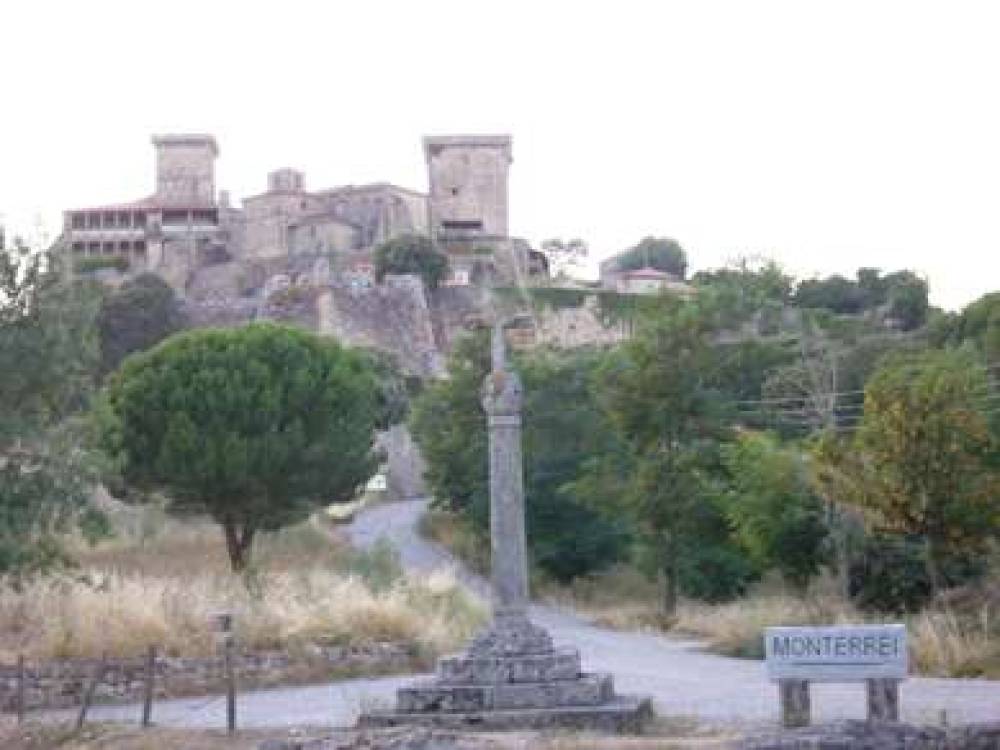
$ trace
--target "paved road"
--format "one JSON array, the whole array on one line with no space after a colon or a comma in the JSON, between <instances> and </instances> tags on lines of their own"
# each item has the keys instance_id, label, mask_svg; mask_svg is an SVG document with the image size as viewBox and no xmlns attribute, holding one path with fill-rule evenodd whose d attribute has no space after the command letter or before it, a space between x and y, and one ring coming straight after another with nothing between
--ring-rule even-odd
<instances>
[{"instance_id":1,"label":"paved road","mask_svg":"<svg viewBox=\"0 0 1000 750\"><path fill-rule=\"evenodd\" d=\"M695 717L712 724L758 725L778 721L776 689L765 679L762 663L704 653L696 642L643 633L617 632L593 626L571 613L545 606L534 606L531 615L548 628L558 643L579 647L586 670L613 672L619 692L652 695L658 712L665 715ZM261 691L240 696L240 726L267 726L344 725L351 724L362 706L391 704L396 687L413 678L350 679L330 685ZM1000 681L913 678L901 686L902 719L915 722L937 722L941 710L945 710L951 723L1000 719ZM419 537L415 526L425 506L424 501L384 504L365 512L348 528L352 541L361 548L371 545L384 534L396 547L406 568L420 572L453 563L445 551ZM224 700L205 698L158 703L155 708L156 723L183 726L224 726ZM863 685L813 685L813 713L816 721L865 716ZM140 714L138 707L102 707L93 711L96 718L131 721ZM479 592L486 584L463 572L462 579Z\"/></svg>"}]
</instances>

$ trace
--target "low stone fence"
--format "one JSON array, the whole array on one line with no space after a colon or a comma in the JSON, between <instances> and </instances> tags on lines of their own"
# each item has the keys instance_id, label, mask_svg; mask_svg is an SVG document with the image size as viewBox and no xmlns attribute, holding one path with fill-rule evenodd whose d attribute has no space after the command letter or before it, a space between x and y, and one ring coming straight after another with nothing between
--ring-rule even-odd
<instances>
[{"instance_id":1,"label":"low stone fence","mask_svg":"<svg viewBox=\"0 0 1000 750\"><path fill-rule=\"evenodd\" d=\"M235 667L241 690L280 684L301 683L348 676L409 672L427 665L413 644L377 643L363 646L308 646L294 653L278 651L240 653L236 656ZM87 687L99 665L97 659L74 659L24 665L24 710L68 708L80 705ZM156 658L154 669L154 691L157 699L214 693L224 689L226 676L223 656L198 658L162 656ZM106 659L102 677L96 687L93 698L95 703L129 703L142 701L147 676L145 656L126 659ZM0 664L0 712L16 712L18 703L19 671L16 665Z\"/></svg>"},{"instance_id":2,"label":"low stone fence","mask_svg":"<svg viewBox=\"0 0 1000 750\"><path fill-rule=\"evenodd\" d=\"M837 724L782 731L769 735L752 737L733 744L735 750L997 750L1000 746L1000 723L976 724L948 728L920 726L890 722L845 721Z\"/></svg>"}]
</instances>

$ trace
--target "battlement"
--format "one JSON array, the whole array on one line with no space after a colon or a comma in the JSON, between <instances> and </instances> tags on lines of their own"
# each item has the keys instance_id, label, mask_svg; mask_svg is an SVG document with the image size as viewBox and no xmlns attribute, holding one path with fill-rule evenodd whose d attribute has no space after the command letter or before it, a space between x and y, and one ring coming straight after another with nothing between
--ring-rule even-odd
<instances>
[{"instance_id":1,"label":"battlement","mask_svg":"<svg viewBox=\"0 0 1000 750\"><path fill-rule=\"evenodd\" d=\"M425 157L428 162L443 150L449 148L474 149L485 148L499 150L506 158L508 163L512 162L512 137L506 134L492 135L452 135L424 136L423 143Z\"/></svg>"}]
</instances>

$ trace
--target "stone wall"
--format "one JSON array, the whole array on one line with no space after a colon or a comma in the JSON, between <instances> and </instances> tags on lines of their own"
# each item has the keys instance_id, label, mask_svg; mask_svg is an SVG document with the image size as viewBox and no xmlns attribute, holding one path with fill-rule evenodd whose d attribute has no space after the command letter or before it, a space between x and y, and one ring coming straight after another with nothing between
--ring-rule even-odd
<instances>
[{"instance_id":1,"label":"stone wall","mask_svg":"<svg viewBox=\"0 0 1000 750\"><path fill-rule=\"evenodd\" d=\"M543 307L534 315L533 345L560 348L571 348L598 345L613 345L627 339L631 334L632 326L629 320L611 320L602 315L596 295L586 297L582 305L578 307Z\"/></svg>"},{"instance_id":2,"label":"stone wall","mask_svg":"<svg viewBox=\"0 0 1000 750\"><path fill-rule=\"evenodd\" d=\"M948 728L910 725L899 723L856 721L846 721L837 724L813 726L753 736L733 743L733 750L995 750L1000 747L1000 723L978 724Z\"/></svg>"},{"instance_id":3,"label":"stone wall","mask_svg":"<svg viewBox=\"0 0 1000 750\"><path fill-rule=\"evenodd\" d=\"M383 284L350 284L335 280L317 296L318 333L335 336L341 341L350 345L374 348L395 354L401 367L409 373L425 377L439 375L443 370L443 365L434 335L430 312L422 283L416 276L389 276Z\"/></svg>"},{"instance_id":4,"label":"stone wall","mask_svg":"<svg viewBox=\"0 0 1000 750\"><path fill-rule=\"evenodd\" d=\"M408 672L426 666L416 648L409 644L378 643L364 646L310 646L297 653L274 651L239 654L234 662L241 689L292 682L327 680L336 675L347 676ZM25 710L66 708L79 705L87 685L94 675L98 661L81 659L59 661L27 666L25 670ZM155 663L155 698L165 698L213 693L225 688L225 675L223 657L191 658L160 656ZM104 677L95 690L95 703L125 703L142 701L145 685L145 658L108 660ZM16 666L0 664L0 711L16 711L18 678Z\"/></svg>"}]
</instances>

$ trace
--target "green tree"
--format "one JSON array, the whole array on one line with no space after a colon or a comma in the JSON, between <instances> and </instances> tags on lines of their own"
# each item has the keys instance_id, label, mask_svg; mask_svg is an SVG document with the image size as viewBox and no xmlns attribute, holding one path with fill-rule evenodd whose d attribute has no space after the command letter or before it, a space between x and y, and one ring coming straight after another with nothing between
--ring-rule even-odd
<instances>
[{"instance_id":1,"label":"green tree","mask_svg":"<svg viewBox=\"0 0 1000 750\"><path fill-rule=\"evenodd\" d=\"M144 272L135 278L125 282L119 289L107 295L102 305L99 318L102 373L106 374L117 368L128 355L134 352L146 350L184 327L185 319L178 300L172 288L156 275Z\"/></svg>"},{"instance_id":2,"label":"green tree","mask_svg":"<svg viewBox=\"0 0 1000 750\"><path fill-rule=\"evenodd\" d=\"M0 391L0 574L21 576L46 567L64 558L59 542L59 533L85 518L94 471L89 454L79 446L83 431L75 417L87 404L97 368L97 349L94 323L100 296L94 285L63 282L57 258L46 253L35 253L16 240L10 249L0 248Z\"/></svg>"},{"instance_id":3,"label":"green tree","mask_svg":"<svg viewBox=\"0 0 1000 750\"><path fill-rule=\"evenodd\" d=\"M968 341L973 343L986 357L990 363L1000 363L1000 292L993 292L984 295L964 308L959 318L955 335L956 343Z\"/></svg>"},{"instance_id":4,"label":"green tree","mask_svg":"<svg viewBox=\"0 0 1000 750\"><path fill-rule=\"evenodd\" d=\"M891 319L896 321L900 328L905 331L910 331L918 328L926 323L929 311L928 290L927 282L910 271L900 271L884 277L888 290L888 314Z\"/></svg>"},{"instance_id":5,"label":"green tree","mask_svg":"<svg viewBox=\"0 0 1000 750\"><path fill-rule=\"evenodd\" d=\"M523 379L525 391L523 444L525 468L526 520L529 550L533 564L557 580L566 581L616 562L625 551L626 531L620 519L609 519L585 504L569 486L589 460L614 453L620 442L589 391L589 380L599 356L591 352L565 354L537 353L516 357L515 365ZM480 401L480 388L490 365L488 339L482 332L461 341L448 362L448 378L428 385L414 404L410 426L428 464L426 476L437 505L464 515L485 539L489 529L488 440L485 417Z\"/></svg>"},{"instance_id":6,"label":"green tree","mask_svg":"<svg viewBox=\"0 0 1000 750\"><path fill-rule=\"evenodd\" d=\"M374 254L375 275L378 281L382 280L386 274L415 274L420 276L429 289L435 289L447 275L449 268L447 256L439 251L429 237L413 234L405 234L387 241L377 247Z\"/></svg>"},{"instance_id":7,"label":"green tree","mask_svg":"<svg viewBox=\"0 0 1000 750\"><path fill-rule=\"evenodd\" d=\"M862 306L867 309L878 307L887 302L889 287L886 279L882 277L880 269L867 267L858 268L856 275L857 284L863 295Z\"/></svg>"},{"instance_id":8,"label":"green tree","mask_svg":"<svg viewBox=\"0 0 1000 750\"><path fill-rule=\"evenodd\" d=\"M623 559L629 530L623 519L605 515L576 495L572 484L582 473L587 462L595 457L620 455L624 446L591 392L592 375L602 359L599 353L583 351L567 353L542 352L521 359L519 367L525 386L524 425L524 449L526 480L526 519L533 559L538 566L563 584L580 575L594 572Z\"/></svg>"},{"instance_id":9,"label":"green tree","mask_svg":"<svg viewBox=\"0 0 1000 750\"><path fill-rule=\"evenodd\" d=\"M995 533L1000 515L1000 476L996 464L997 447L982 409L982 396L986 388L986 371L969 352L955 350L927 352L889 360L873 375L865 390L864 416L853 438L845 443L827 435L815 445L815 477L824 495L863 509L877 530L899 534L918 535L924 539L927 574L935 591L948 582L942 572L950 557L973 552Z\"/></svg>"},{"instance_id":10,"label":"green tree","mask_svg":"<svg viewBox=\"0 0 1000 750\"><path fill-rule=\"evenodd\" d=\"M620 497L620 511L630 518L645 544L657 551L665 584L663 604L666 615L672 615L676 609L683 547L696 536L692 521L715 492L706 470L706 457L725 433L719 409L720 401L714 382L716 361L710 342L715 330L715 310L708 295L689 303L663 297L656 312L640 322L638 334L623 346L620 357L609 359L601 371L599 393L611 419L636 456L637 468L631 490Z\"/></svg>"},{"instance_id":11,"label":"green tree","mask_svg":"<svg viewBox=\"0 0 1000 750\"><path fill-rule=\"evenodd\" d=\"M411 407L410 428L427 464L425 475L435 506L457 512L476 514L488 518L488 461L486 425L480 401L480 388L490 365L490 351L488 337L483 330L459 340L447 363L447 378L428 383Z\"/></svg>"},{"instance_id":12,"label":"green tree","mask_svg":"<svg viewBox=\"0 0 1000 750\"><path fill-rule=\"evenodd\" d=\"M375 423L382 412L375 375L367 356L298 329L270 324L256 324L233 330L205 329L178 334L147 352L131 356L110 381L107 398L111 419L104 431L106 445L120 457L125 482L134 487L158 489L168 494L173 511L205 512L222 527L233 571L246 568L255 534L300 521L318 507L351 499L377 468L379 457L373 447Z\"/></svg>"},{"instance_id":13,"label":"green tree","mask_svg":"<svg viewBox=\"0 0 1000 750\"><path fill-rule=\"evenodd\" d=\"M808 279L800 281L796 288L794 299L794 303L797 307L826 309L839 314L855 314L863 310L866 300L866 296L855 282L840 275L833 275L824 279Z\"/></svg>"},{"instance_id":14,"label":"green tree","mask_svg":"<svg viewBox=\"0 0 1000 750\"><path fill-rule=\"evenodd\" d=\"M724 451L725 464L731 476L727 500L727 515L736 536L759 567L778 569L785 579L801 589L818 571L825 558L823 543L827 535L822 502L812 493L805 462L796 450L781 447L773 438L760 434L747 433Z\"/></svg>"},{"instance_id":15,"label":"green tree","mask_svg":"<svg viewBox=\"0 0 1000 750\"><path fill-rule=\"evenodd\" d=\"M682 279L685 277L688 263L686 253L680 244L674 239L647 236L636 245L615 257L617 267L621 270L633 270L645 267L651 267L674 275Z\"/></svg>"},{"instance_id":16,"label":"green tree","mask_svg":"<svg viewBox=\"0 0 1000 750\"><path fill-rule=\"evenodd\" d=\"M740 258L726 267L698 272L691 278L694 286L731 291L733 296L743 303L742 307L755 311L767 302L786 303L791 299L793 279L775 262L764 258Z\"/></svg>"}]
</instances>

